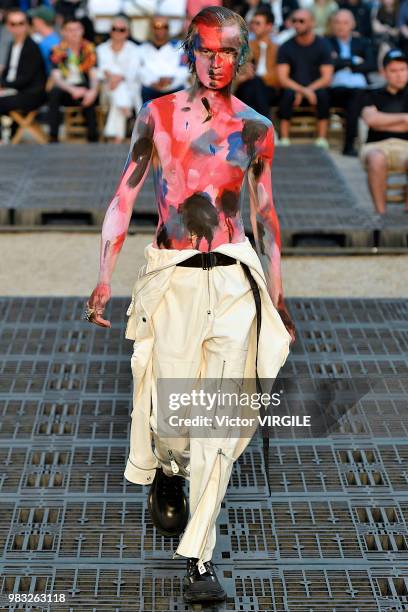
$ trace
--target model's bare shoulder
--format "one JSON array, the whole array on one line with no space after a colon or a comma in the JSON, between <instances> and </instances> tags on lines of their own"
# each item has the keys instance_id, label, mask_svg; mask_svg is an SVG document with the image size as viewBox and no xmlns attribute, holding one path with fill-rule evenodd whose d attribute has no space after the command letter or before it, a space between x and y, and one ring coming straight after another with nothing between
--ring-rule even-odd
<instances>
[{"instance_id":1,"label":"model's bare shoulder","mask_svg":"<svg viewBox=\"0 0 408 612\"><path fill-rule=\"evenodd\" d=\"M235 115L244 119L258 122L268 127L272 127L273 129L273 124L271 120L265 116L259 113L254 109L240 100L234 96L230 96L233 98L233 106Z\"/></svg>"}]
</instances>

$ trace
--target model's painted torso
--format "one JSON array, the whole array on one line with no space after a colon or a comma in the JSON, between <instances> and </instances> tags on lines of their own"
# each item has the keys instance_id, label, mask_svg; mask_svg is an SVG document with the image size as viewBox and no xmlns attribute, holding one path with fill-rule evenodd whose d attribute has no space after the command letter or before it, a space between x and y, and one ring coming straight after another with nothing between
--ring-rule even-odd
<instances>
[{"instance_id":1,"label":"model's painted torso","mask_svg":"<svg viewBox=\"0 0 408 612\"><path fill-rule=\"evenodd\" d=\"M213 110L205 97L189 99L187 90L152 100L149 104L154 123L152 164L159 221L156 231L154 245L159 248L193 248L207 252L224 243L244 241L245 235L241 215L241 207L245 175L255 155L260 136L265 136L270 121L231 95L226 109Z\"/></svg>"}]
</instances>

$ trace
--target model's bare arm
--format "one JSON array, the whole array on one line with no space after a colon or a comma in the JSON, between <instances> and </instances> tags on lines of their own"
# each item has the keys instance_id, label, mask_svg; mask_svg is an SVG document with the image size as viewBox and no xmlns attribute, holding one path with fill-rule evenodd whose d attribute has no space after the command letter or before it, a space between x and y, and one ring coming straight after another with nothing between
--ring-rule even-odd
<instances>
[{"instance_id":1,"label":"model's bare arm","mask_svg":"<svg viewBox=\"0 0 408 612\"><path fill-rule=\"evenodd\" d=\"M256 249L264 270L270 296L293 340L295 339L295 327L284 302L281 272L281 246L280 227L273 201L272 190L271 172L274 149L274 133L273 126L270 126L258 150L257 154L253 159L248 171L248 180L251 216L251 224L255 241Z\"/></svg>"},{"instance_id":2,"label":"model's bare arm","mask_svg":"<svg viewBox=\"0 0 408 612\"><path fill-rule=\"evenodd\" d=\"M116 191L107 208L102 227L100 246L100 265L98 283L88 301L90 307L95 309L96 314L92 316L92 322L105 327L110 327L110 322L100 317L111 295L110 283L117 259L126 237L133 209L134 203L148 173L152 157L154 124L153 118L147 102L142 107L136 119L131 141L129 154Z\"/></svg>"}]
</instances>

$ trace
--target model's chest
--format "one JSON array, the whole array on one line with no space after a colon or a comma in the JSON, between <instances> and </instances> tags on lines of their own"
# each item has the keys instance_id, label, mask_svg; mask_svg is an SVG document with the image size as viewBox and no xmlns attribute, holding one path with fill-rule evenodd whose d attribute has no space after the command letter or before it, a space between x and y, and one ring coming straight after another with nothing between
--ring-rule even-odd
<instances>
[{"instance_id":1,"label":"model's chest","mask_svg":"<svg viewBox=\"0 0 408 612\"><path fill-rule=\"evenodd\" d=\"M212 119L203 122L202 114L197 121L192 114L185 113L179 117L179 120L173 123L170 129L155 131L155 144L159 157L164 163L171 158L175 158L182 162L196 160L206 162L212 160L216 163L231 163L246 168L250 160L252 148L248 144L246 136L245 126L242 120L231 119L224 121Z\"/></svg>"}]
</instances>

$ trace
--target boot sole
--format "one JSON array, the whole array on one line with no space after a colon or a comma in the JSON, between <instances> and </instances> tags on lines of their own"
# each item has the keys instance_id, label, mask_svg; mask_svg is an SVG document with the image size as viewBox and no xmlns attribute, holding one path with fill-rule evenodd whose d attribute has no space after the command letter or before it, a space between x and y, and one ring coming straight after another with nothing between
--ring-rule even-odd
<instances>
[{"instance_id":1,"label":"boot sole","mask_svg":"<svg viewBox=\"0 0 408 612\"><path fill-rule=\"evenodd\" d=\"M211 594L202 592L204 593L193 593L195 594L190 596L187 594L183 594L183 598L186 603L192 603L213 602L224 602L227 598L227 594L224 592L223 594L219 593L215 593Z\"/></svg>"}]
</instances>

